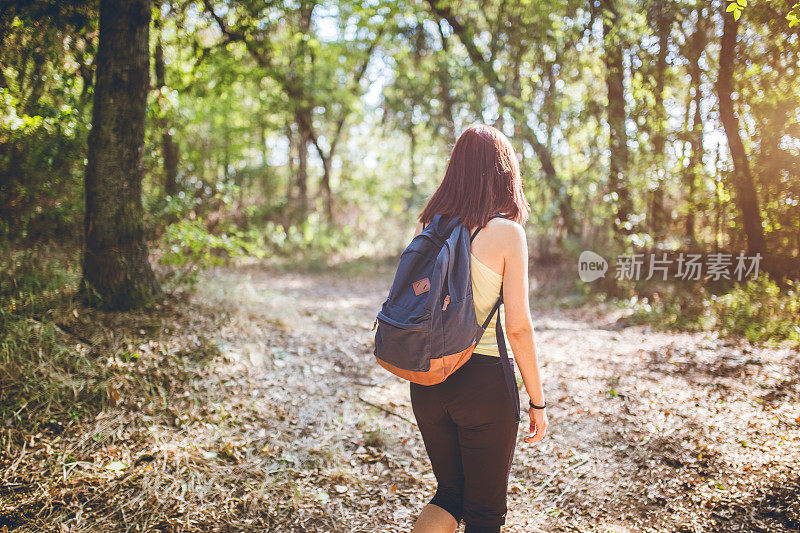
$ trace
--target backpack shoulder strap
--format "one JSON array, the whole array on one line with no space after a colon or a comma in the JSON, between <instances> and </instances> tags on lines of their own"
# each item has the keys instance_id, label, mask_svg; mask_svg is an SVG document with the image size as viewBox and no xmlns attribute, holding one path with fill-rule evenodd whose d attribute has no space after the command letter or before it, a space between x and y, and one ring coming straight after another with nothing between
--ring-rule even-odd
<instances>
[{"instance_id":1,"label":"backpack shoulder strap","mask_svg":"<svg viewBox=\"0 0 800 533\"><path fill-rule=\"evenodd\" d=\"M460 220L459 217L452 217L445 215L435 214L429 224L423 223L422 230L424 231L427 226L432 226L444 234L448 234L452 232L459 223ZM443 228L440 227L442 219L446 221Z\"/></svg>"},{"instance_id":2,"label":"backpack shoulder strap","mask_svg":"<svg viewBox=\"0 0 800 533\"><path fill-rule=\"evenodd\" d=\"M521 410L519 398L519 392L516 381L515 373L508 355L500 314L498 311L495 331L496 335L496 340L501 359L501 363L504 371L504 375L508 391L515 407L516 419L518 423L521 419ZM498 302L502 301L502 286L501 284L500 295Z\"/></svg>"},{"instance_id":3,"label":"backpack shoulder strap","mask_svg":"<svg viewBox=\"0 0 800 533\"><path fill-rule=\"evenodd\" d=\"M483 227L478 227L472 234L470 238L471 243ZM490 220L494 218L506 218L501 214L496 214L491 216L490 215L489 220ZM424 230L427 226L429 224L423 223L422 229Z\"/></svg>"},{"instance_id":4,"label":"backpack shoulder strap","mask_svg":"<svg viewBox=\"0 0 800 533\"><path fill-rule=\"evenodd\" d=\"M518 423L521 419L521 411L519 399L519 391L517 387L515 373L509 358L502 325L501 316L499 312L499 307L503 299L503 286L501 282L500 294L496 303L483 326L485 330L493 315L497 312L497 318L495 330L496 340L507 387L511 400L515 407L516 419Z\"/></svg>"},{"instance_id":5,"label":"backpack shoulder strap","mask_svg":"<svg viewBox=\"0 0 800 533\"><path fill-rule=\"evenodd\" d=\"M483 330L485 330L494 317L495 313L498 313L500 306L502 302L502 282L501 284L500 295L493 307L485 319L481 326ZM499 313L498 316L499 319Z\"/></svg>"},{"instance_id":6,"label":"backpack shoulder strap","mask_svg":"<svg viewBox=\"0 0 800 533\"><path fill-rule=\"evenodd\" d=\"M440 215L434 215L432 221L431 219L430 223L423 223L422 230L424 230L427 226L431 224L435 225L440 217Z\"/></svg>"},{"instance_id":7,"label":"backpack shoulder strap","mask_svg":"<svg viewBox=\"0 0 800 533\"><path fill-rule=\"evenodd\" d=\"M478 227L472 234L470 238L471 243L483 227ZM506 218L501 214L496 214L491 216L490 215L489 220L490 220L494 218Z\"/></svg>"}]
</instances>

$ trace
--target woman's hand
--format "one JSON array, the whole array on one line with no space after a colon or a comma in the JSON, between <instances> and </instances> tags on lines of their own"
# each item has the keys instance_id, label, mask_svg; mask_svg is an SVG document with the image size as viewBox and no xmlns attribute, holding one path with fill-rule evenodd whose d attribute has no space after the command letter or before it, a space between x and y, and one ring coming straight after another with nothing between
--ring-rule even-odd
<instances>
[{"instance_id":1,"label":"woman's hand","mask_svg":"<svg viewBox=\"0 0 800 533\"><path fill-rule=\"evenodd\" d=\"M546 433L548 422L546 411L546 409L539 409L529 408L530 424L530 431L533 435L529 437L525 437L525 442L530 443L534 443L543 439Z\"/></svg>"}]
</instances>

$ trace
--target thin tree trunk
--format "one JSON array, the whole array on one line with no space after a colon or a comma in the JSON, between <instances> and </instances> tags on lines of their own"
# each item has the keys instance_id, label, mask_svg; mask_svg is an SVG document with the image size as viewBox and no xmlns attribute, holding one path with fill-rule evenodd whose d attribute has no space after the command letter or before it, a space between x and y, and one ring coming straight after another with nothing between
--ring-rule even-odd
<instances>
[{"instance_id":1,"label":"thin tree trunk","mask_svg":"<svg viewBox=\"0 0 800 533\"><path fill-rule=\"evenodd\" d=\"M100 33L97 57L97 77L93 108L93 124L88 143L88 161L85 178L86 209L82 288L89 301L111 309L128 309L147 305L161 291L149 263L143 228L143 208L141 203L146 99L149 86L149 46L150 0L104 0L100 5Z\"/></svg>"},{"instance_id":2,"label":"thin tree trunk","mask_svg":"<svg viewBox=\"0 0 800 533\"><path fill-rule=\"evenodd\" d=\"M293 193L296 182L296 176L298 173L298 157L295 149L297 144L297 138L291 127L287 125L285 133L288 141L288 168L289 172L287 178L285 186L285 193L286 203L282 215L283 224L284 230L294 222L294 209L295 203L293 197Z\"/></svg>"},{"instance_id":3,"label":"thin tree trunk","mask_svg":"<svg viewBox=\"0 0 800 533\"><path fill-rule=\"evenodd\" d=\"M15 7L13 3L8 3L8 5L2 9L0 9L0 43L7 43L6 39L10 29L11 23L15 17ZM7 62L3 55L3 50L0 50L0 88L5 88L9 86L4 74L4 69L6 68Z\"/></svg>"},{"instance_id":4,"label":"thin tree trunk","mask_svg":"<svg viewBox=\"0 0 800 533\"><path fill-rule=\"evenodd\" d=\"M24 109L25 114L33 115L37 114L37 111L44 87L44 78L43 71L46 65L46 57L41 49L37 46L32 55L33 67L30 78L30 94L25 99Z\"/></svg>"},{"instance_id":5,"label":"thin tree trunk","mask_svg":"<svg viewBox=\"0 0 800 533\"><path fill-rule=\"evenodd\" d=\"M263 168L266 168L269 157L267 146L267 127L262 121L259 125L259 140L261 155L261 164Z\"/></svg>"},{"instance_id":6,"label":"thin tree trunk","mask_svg":"<svg viewBox=\"0 0 800 533\"><path fill-rule=\"evenodd\" d=\"M166 195L173 196L178 193L177 177L179 158L179 150L178 145L174 142L167 119L162 117L159 122L159 126L162 131L162 154L164 169L165 189ZM166 69L161 35L160 22L155 25L157 31L156 36L157 40L154 53L156 83L156 87L161 91L166 87Z\"/></svg>"},{"instance_id":7,"label":"thin tree trunk","mask_svg":"<svg viewBox=\"0 0 800 533\"><path fill-rule=\"evenodd\" d=\"M657 156L663 156L666 142L665 127L666 112L664 106L665 75L667 66L667 57L669 38L671 27L671 21L664 12L664 0L658 0L658 4L656 17L657 33L659 40L659 48L656 59L656 75L654 95L655 101L654 109L657 114L658 123L655 129L653 141L654 151Z\"/></svg>"},{"instance_id":8,"label":"thin tree trunk","mask_svg":"<svg viewBox=\"0 0 800 533\"><path fill-rule=\"evenodd\" d=\"M324 211L327 224L333 224L333 200L330 182L331 166L331 158L320 153L320 157L323 167L323 174L321 183L323 191Z\"/></svg>"},{"instance_id":9,"label":"thin tree trunk","mask_svg":"<svg viewBox=\"0 0 800 533\"><path fill-rule=\"evenodd\" d=\"M167 195L174 196L178 194L177 172L179 159L179 152L178 145L174 142L169 130L165 130L162 134L162 154L164 161L165 183L165 191Z\"/></svg>"},{"instance_id":10,"label":"thin tree trunk","mask_svg":"<svg viewBox=\"0 0 800 533\"><path fill-rule=\"evenodd\" d=\"M616 194L614 227L617 233L630 233L632 229L625 225L632 212L632 204L627 182L629 155L627 143L623 56L622 40L620 36L620 17L615 0L605 0L601 5L602 10L604 58L606 69L606 81L608 102L607 113L609 132L610 159L609 164L609 185L611 192Z\"/></svg>"},{"instance_id":11,"label":"thin tree trunk","mask_svg":"<svg viewBox=\"0 0 800 533\"><path fill-rule=\"evenodd\" d=\"M523 138L525 129L528 127L519 121L517 115L512 115L514 134L515 138ZM515 98L521 99L521 87L519 71L519 67L517 67L511 89ZM562 214L566 213L572 214L571 197L567 197L559 200L559 208ZM520 165L524 164L525 160L525 150L520 150L518 154ZM567 227L569 232L569 225L572 224L574 230L577 224L574 220L565 222L565 227ZM549 147L547 149L549 154Z\"/></svg>"},{"instance_id":12,"label":"thin tree trunk","mask_svg":"<svg viewBox=\"0 0 800 533\"><path fill-rule=\"evenodd\" d=\"M696 243L695 230L696 225L695 208L695 199L698 179L702 169L702 156L703 152L702 137L702 121L699 103L699 96L695 101L694 119L690 136L690 144L691 154L690 159L685 171L687 190L687 201L689 205L686 222L686 235L690 243ZM697 86L697 93L700 94L700 88Z\"/></svg>"},{"instance_id":13,"label":"thin tree trunk","mask_svg":"<svg viewBox=\"0 0 800 533\"><path fill-rule=\"evenodd\" d=\"M80 96L80 101L82 104L89 101L90 95L90 89L92 88L94 79L94 70L93 57L91 53L91 39L82 34L81 39L83 46L74 45L73 49L76 56L76 60L79 64L78 72L82 80L82 84Z\"/></svg>"},{"instance_id":14,"label":"thin tree trunk","mask_svg":"<svg viewBox=\"0 0 800 533\"><path fill-rule=\"evenodd\" d=\"M715 232L714 236L715 252L719 251L721 247L721 227L723 216L722 191L722 180L719 165L721 148L721 144L718 144L715 154L714 163L715 174L714 178L715 190Z\"/></svg>"},{"instance_id":15,"label":"thin tree trunk","mask_svg":"<svg viewBox=\"0 0 800 533\"><path fill-rule=\"evenodd\" d=\"M748 254L752 255L764 251L765 243L757 194L747 155L739 131L739 125L731 95L734 90L733 75L737 41L738 22L731 13L725 13L725 2L720 9L724 20L719 62L719 74L716 87L719 104L720 118L726 134L734 168L730 177L735 194L735 202L741 216L747 241Z\"/></svg>"},{"instance_id":16,"label":"thin tree trunk","mask_svg":"<svg viewBox=\"0 0 800 533\"><path fill-rule=\"evenodd\" d=\"M555 169L550 155L545 146L538 141L531 130L526 127L522 132L523 140L527 142L531 147L539 160L543 171L546 184L554 194L558 207L561 218L568 235L573 236L577 236L579 232L578 224L576 220L574 210L571 204L571 198L567 192L565 186L558 180ZM515 123L519 120L519 116L515 116Z\"/></svg>"},{"instance_id":17,"label":"thin tree trunk","mask_svg":"<svg viewBox=\"0 0 800 533\"><path fill-rule=\"evenodd\" d=\"M300 131L298 188L299 196L300 221L304 223L308 214L308 153L309 145L313 142L312 123L312 110L310 106L310 98L305 92L304 82L298 76L304 76L307 72L304 62L307 56L307 41L303 39L299 42L296 57L301 66L297 73L291 73L287 85L287 94L297 107L295 112L298 119L298 126ZM316 2L301 1L299 5L300 20L299 25L299 32L303 35L310 35L313 12L316 6ZM322 188L326 187L325 181L326 176L323 175ZM314 56L311 54L311 62L314 63Z\"/></svg>"},{"instance_id":18,"label":"thin tree trunk","mask_svg":"<svg viewBox=\"0 0 800 533\"><path fill-rule=\"evenodd\" d=\"M299 133L297 143L297 175L296 179L297 191L295 215L295 222L301 222L306 219L308 212L308 149L310 141L310 135L307 128L298 123Z\"/></svg>"},{"instance_id":19,"label":"thin tree trunk","mask_svg":"<svg viewBox=\"0 0 800 533\"><path fill-rule=\"evenodd\" d=\"M665 159L666 133L666 110L664 104L665 77L667 66L667 55L672 23L671 17L666 11L665 0L657 0L654 7L656 30L659 41L659 48L656 60L656 70L654 94L654 110L656 122L653 137L653 147L656 166L656 184L651 201L650 229L657 241L664 235L667 217L664 208L664 178L667 172L664 167Z\"/></svg>"},{"instance_id":20,"label":"thin tree trunk","mask_svg":"<svg viewBox=\"0 0 800 533\"><path fill-rule=\"evenodd\" d=\"M685 230L690 243L695 243L695 225L696 225L694 204L698 178L702 170L703 142L703 127L701 109L702 93L701 80L702 70L700 66L700 59L706 46L705 21L702 8L697 8L696 27L690 43L690 49L687 55L690 67L690 97L687 109L687 123L689 115L689 110L693 103L694 109L694 116L692 122L692 127L689 138L691 153L689 161L683 170L684 184L687 191L687 201L688 205Z\"/></svg>"},{"instance_id":21,"label":"thin tree trunk","mask_svg":"<svg viewBox=\"0 0 800 533\"><path fill-rule=\"evenodd\" d=\"M795 219L798 223L797 231L795 235L796 237L796 243L798 255L799 258L800 256L800 206L799 206L794 210L795 212Z\"/></svg>"},{"instance_id":22,"label":"thin tree trunk","mask_svg":"<svg viewBox=\"0 0 800 533\"><path fill-rule=\"evenodd\" d=\"M409 124L408 132L410 144L409 157L409 193L408 200L406 204L407 210L410 212L417 198L418 191L416 181L415 181L417 169L416 164L417 152L417 138L413 122L411 120ZM413 115L413 108L412 110L412 117Z\"/></svg>"},{"instance_id":23,"label":"thin tree trunk","mask_svg":"<svg viewBox=\"0 0 800 533\"><path fill-rule=\"evenodd\" d=\"M547 135L545 142L545 146L548 151L552 153L553 137L553 132L555 128L554 122L557 118L557 113L553 113L553 106L556 100L555 77L555 68L556 62L554 61L547 64L543 69L545 73L544 77L546 81L545 85L547 89L544 95L543 103L542 107ZM519 80L520 76L519 69L519 58L515 58L514 79L513 85L517 87L514 94L519 94Z\"/></svg>"},{"instance_id":24,"label":"thin tree trunk","mask_svg":"<svg viewBox=\"0 0 800 533\"><path fill-rule=\"evenodd\" d=\"M444 58L443 63L437 71L439 76L442 105L442 110L449 143L452 144L456 142L456 136L454 114L454 103L451 88L450 79L450 75L446 68L449 55L449 39L445 34L442 27L443 20L439 20L437 25L441 41L442 53Z\"/></svg>"}]
</instances>

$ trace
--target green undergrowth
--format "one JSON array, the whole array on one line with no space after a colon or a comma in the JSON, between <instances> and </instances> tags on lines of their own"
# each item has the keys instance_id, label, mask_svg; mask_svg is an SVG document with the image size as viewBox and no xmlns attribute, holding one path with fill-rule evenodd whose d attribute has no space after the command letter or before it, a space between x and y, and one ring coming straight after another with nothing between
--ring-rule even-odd
<instances>
[{"instance_id":1,"label":"green undergrowth","mask_svg":"<svg viewBox=\"0 0 800 533\"><path fill-rule=\"evenodd\" d=\"M181 296L174 296L148 310L128 313L103 312L83 306L77 296L80 273L79 251L45 247L16 250L6 247L0 257L0 415L0 460L5 451L12 450L36 435L59 435L69 427L86 422L103 410L127 397L146 401L163 395L164 387L171 388L175 377L186 378L218 351L207 336L211 326L189 328ZM191 315L192 323L201 319Z\"/></svg>"},{"instance_id":2,"label":"green undergrowth","mask_svg":"<svg viewBox=\"0 0 800 533\"><path fill-rule=\"evenodd\" d=\"M7 244L0 244L0 312L18 316L40 316L46 314L52 308L65 304L77 289L80 279L80 258L78 249L66 250L56 248L52 246L42 245L19 249Z\"/></svg>"},{"instance_id":3,"label":"green undergrowth","mask_svg":"<svg viewBox=\"0 0 800 533\"><path fill-rule=\"evenodd\" d=\"M696 331L717 331L722 336L737 336L745 338L752 343L775 344L785 342L794 346L800 346L800 281L785 280L779 283L766 272L761 272L757 278L738 283L725 280L712 283L705 279L694 281L618 280L612 270L599 279L589 282L580 281L576 267L580 251L588 248L580 241L566 239L560 253L552 256L550 261L539 261L531 266L532 293L531 300L533 308L552 308L569 309L607 305L629 313L621 321L628 324L648 324L661 330ZM614 257L618 252L612 247L603 254L607 257Z\"/></svg>"},{"instance_id":4,"label":"green undergrowth","mask_svg":"<svg viewBox=\"0 0 800 533\"><path fill-rule=\"evenodd\" d=\"M2 313L0 317L0 372L3 384L0 394L0 418L6 423L0 435L0 448L6 447L8 439L13 439L27 433L36 434L43 428L58 432L71 422L78 420L95 412L104 406L105 396L104 384L110 375L108 369L98 364L92 354L87 349L76 349L76 344L51 321L40 322L33 319Z\"/></svg>"},{"instance_id":5,"label":"green undergrowth","mask_svg":"<svg viewBox=\"0 0 800 533\"><path fill-rule=\"evenodd\" d=\"M532 290L530 301L533 310L554 308L565 309L576 309L581 307L603 303L607 300L607 295L601 291L593 291L591 286L577 279L571 279L550 274L548 270L555 270L551 267L542 267L534 265L531 270L530 283Z\"/></svg>"},{"instance_id":6,"label":"green undergrowth","mask_svg":"<svg viewBox=\"0 0 800 533\"><path fill-rule=\"evenodd\" d=\"M365 263L375 263L370 258L374 250L364 249L355 229L348 227L333 227L322 222L316 217L311 217L300 225L284 225L271 221L241 224L228 219L212 223L209 219L195 218L191 219L185 218L166 226L158 244L160 264L170 269L164 278L168 288L178 285L193 286L198 280L198 274L205 269L238 261L266 260L272 266L303 272L321 272L335 268L343 271L354 272L365 268Z\"/></svg>"},{"instance_id":7,"label":"green undergrowth","mask_svg":"<svg viewBox=\"0 0 800 533\"><path fill-rule=\"evenodd\" d=\"M80 341L57 324L56 310L69 310L80 278L80 267L76 253L59 251L45 247L35 247L19 251L5 247L0 260L0 377L0 418L6 423L0 438L0 449L7 444L8 439L30 432L35 433L42 428L58 429L94 410L91 406L103 406L103 384L109 373L94 364L93 356Z\"/></svg>"},{"instance_id":8,"label":"green undergrowth","mask_svg":"<svg viewBox=\"0 0 800 533\"><path fill-rule=\"evenodd\" d=\"M715 330L724 336L741 336L753 343L778 343L786 341L794 345L800 345L800 287L797 282L787 281L785 287L781 287L766 274L762 273L756 280L751 280L722 289L714 288L703 285L680 286L672 291L662 291L647 296L616 300L617 305L634 310L629 319L631 323L650 324L663 329L674 329L686 331L702 331Z\"/></svg>"}]
</instances>

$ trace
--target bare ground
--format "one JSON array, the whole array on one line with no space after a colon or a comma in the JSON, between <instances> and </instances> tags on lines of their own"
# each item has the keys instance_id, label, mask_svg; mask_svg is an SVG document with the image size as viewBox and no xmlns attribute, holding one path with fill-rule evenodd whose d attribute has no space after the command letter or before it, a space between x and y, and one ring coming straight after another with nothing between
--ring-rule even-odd
<instances>
[{"instance_id":1,"label":"bare ground","mask_svg":"<svg viewBox=\"0 0 800 533\"><path fill-rule=\"evenodd\" d=\"M373 364L371 326L392 277L388 269L352 268L320 273L300 273L255 266L211 270L204 275L197 292L182 305L164 310L156 331L144 333L134 357L118 357L119 382L110 395L119 397L91 423L42 434L1 459L0 523L20 531L303 531L382 532L409 531L415 517L436 488L408 401L408 384ZM549 436L536 446L523 443L528 418L523 416L510 484L506 531L681 531L800 531L800 365L797 352L787 348L760 348L708 334L658 332L644 326L626 327L621 313L594 305L572 310L539 308L533 295L534 321L551 422ZM136 381L152 389L145 398L130 394Z\"/></svg>"}]
</instances>

